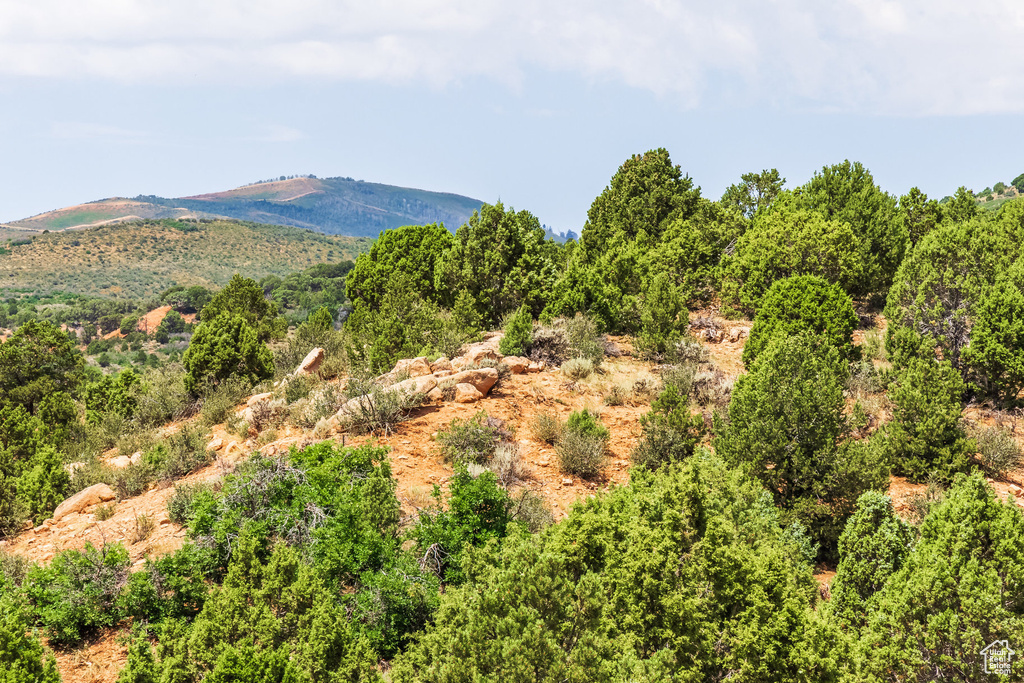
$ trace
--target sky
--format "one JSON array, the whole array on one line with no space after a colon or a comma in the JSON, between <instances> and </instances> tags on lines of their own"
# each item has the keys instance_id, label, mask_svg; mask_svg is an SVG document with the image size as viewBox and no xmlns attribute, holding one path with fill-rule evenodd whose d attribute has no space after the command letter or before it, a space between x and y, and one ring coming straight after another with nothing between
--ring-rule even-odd
<instances>
[{"instance_id":1,"label":"sky","mask_svg":"<svg viewBox=\"0 0 1024 683\"><path fill-rule=\"evenodd\" d=\"M104 197L150 194L172 197L222 190L280 175L348 176L371 181L457 193L530 211L558 231L580 230L590 204L627 156L663 146L708 197L716 198L743 173L777 167L793 188L823 166L847 159L864 162L882 188L899 196L915 185L937 199L964 185L976 191L1024 173L1024 4L1016 0L798 0L638 1L338 0L0 0L0 223Z\"/></svg>"}]
</instances>

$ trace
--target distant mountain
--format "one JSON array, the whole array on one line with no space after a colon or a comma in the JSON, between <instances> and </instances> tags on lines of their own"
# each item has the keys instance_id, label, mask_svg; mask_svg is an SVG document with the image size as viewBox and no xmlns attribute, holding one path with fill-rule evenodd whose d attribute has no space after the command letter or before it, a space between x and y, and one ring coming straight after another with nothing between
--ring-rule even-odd
<instances>
[{"instance_id":1,"label":"distant mountain","mask_svg":"<svg viewBox=\"0 0 1024 683\"><path fill-rule=\"evenodd\" d=\"M482 201L459 195L427 191L343 178L296 177L283 180L261 182L226 191L179 198L169 198L147 195L130 198L110 198L48 212L10 223L11 227L37 231L75 229L141 219L208 218L231 218L259 223L300 227L336 235L375 237L383 230L404 225L441 222L453 231L482 205Z\"/></svg>"}]
</instances>

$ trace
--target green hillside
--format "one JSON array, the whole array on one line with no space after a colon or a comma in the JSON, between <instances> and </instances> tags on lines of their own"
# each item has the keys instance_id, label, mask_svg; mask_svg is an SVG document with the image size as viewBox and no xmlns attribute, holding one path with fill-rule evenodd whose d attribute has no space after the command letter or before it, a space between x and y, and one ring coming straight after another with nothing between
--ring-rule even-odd
<instances>
[{"instance_id":1,"label":"green hillside","mask_svg":"<svg viewBox=\"0 0 1024 683\"><path fill-rule=\"evenodd\" d=\"M26 244L3 242L0 247L0 291L13 289L32 292L68 291L90 295L136 298L156 294L174 285L224 285L237 271L258 278L271 274L284 275L316 264L351 259L369 248L370 239L324 235L305 229L226 220L198 221L157 220L111 225L72 231L37 234Z\"/></svg>"},{"instance_id":2,"label":"green hillside","mask_svg":"<svg viewBox=\"0 0 1024 683\"><path fill-rule=\"evenodd\" d=\"M453 231L466 220L483 202L463 196L360 181L349 178L296 178L258 183L227 191L180 198L166 198L149 195L129 199L111 198L56 210L14 222L9 225L37 231L75 229L124 220L179 218L229 218L268 224L296 226L338 235L375 237L383 230L404 225L442 222Z\"/></svg>"}]
</instances>

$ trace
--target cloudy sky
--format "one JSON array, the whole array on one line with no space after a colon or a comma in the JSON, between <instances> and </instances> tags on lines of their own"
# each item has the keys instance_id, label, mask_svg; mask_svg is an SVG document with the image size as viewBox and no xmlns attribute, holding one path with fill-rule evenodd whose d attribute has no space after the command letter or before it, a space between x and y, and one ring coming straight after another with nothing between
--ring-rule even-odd
<instances>
[{"instance_id":1,"label":"cloudy sky","mask_svg":"<svg viewBox=\"0 0 1024 683\"><path fill-rule=\"evenodd\" d=\"M579 229L589 204L626 156L663 146L708 195L716 198L744 172L777 167L795 186L823 165L849 158L865 162L883 187L899 195L914 185L939 198L963 184L976 190L1024 172L1024 4L1016 0L843 0L595 1L381 0L372 3L334 0L0 0L0 222L83 201L140 194L178 196L222 189L282 174L338 175L463 194L530 210L558 230Z\"/></svg>"}]
</instances>

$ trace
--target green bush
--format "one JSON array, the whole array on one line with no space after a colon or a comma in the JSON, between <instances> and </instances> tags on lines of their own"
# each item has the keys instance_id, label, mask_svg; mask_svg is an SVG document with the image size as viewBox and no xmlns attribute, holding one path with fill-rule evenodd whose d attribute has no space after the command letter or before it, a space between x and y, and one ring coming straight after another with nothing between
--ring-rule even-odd
<instances>
[{"instance_id":1,"label":"green bush","mask_svg":"<svg viewBox=\"0 0 1024 683\"><path fill-rule=\"evenodd\" d=\"M912 359L907 367L897 378L889 391L889 398L893 405L893 420L884 427L884 442L886 451L895 469L915 481L923 481L931 475L947 481L956 473L966 470L973 447L960 424L961 410L961 398L964 392L964 382L949 361L939 361L932 359Z\"/></svg>"},{"instance_id":2,"label":"green bush","mask_svg":"<svg viewBox=\"0 0 1024 683\"><path fill-rule=\"evenodd\" d=\"M672 282L669 274L664 272L655 275L648 287L644 298L640 323L640 331L635 344L643 357L658 358L676 344L689 324L688 313L679 290Z\"/></svg>"},{"instance_id":3,"label":"green bush","mask_svg":"<svg viewBox=\"0 0 1024 683\"><path fill-rule=\"evenodd\" d=\"M272 377L274 373L273 359L269 350L258 338L254 330L241 315L226 314L203 322L197 329L183 358L186 374L184 380L186 389L194 395L200 396L209 393L213 388L229 378L235 377L252 384Z\"/></svg>"},{"instance_id":4,"label":"green bush","mask_svg":"<svg viewBox=\"0 0 1024 683\"><path fill-rule=\"evenodd\" d=\"M456 463L472 463L484 465L490 461L500 443L510 438L512 434L504 429L501 421L489 417L485 411L480 411L470 418L464 420L457 418L453 419L448 428L438 433L437 438L441 453L446 461Z\"/></svg>"},{"instance_id":5,"label":"green bush","mask_svg":"<svg viewBox=\"0 0 1024 683\"><path fill-rule=\"evenodd\" d=\"M417 544L417 554L424 559L422 564L430 569L445 582L451 584L460 584L467 578L462 565L465 548L483 545L490 539L503 537L510 521L510 501L508 493L498 485L495 475L488 471L475 477L460 467L450 481L447 509L421 512L419 520L410 534ZM440 488L435 486L434 495L439 507L442 501Z\"/></svg>"},{"instance_id":6,"label":"green bush","mask_svg":"<svg viewBox=\"0 0 1024 683\"><path fill-rule=\"evenodd\" d=\"M856 291L865 276L857 237L847 222L826 219L820 212L798 208L789 194L784 192L769 209L756 215L749 228L737 241L734 255L726 262L723 275L722 300L750 314L757 311L765 294L775 281L798 275L815 275L830 283L837 283L847 292Z\"/></svg>"},{"instance_id":7,"label":"green bush","mask_svg":"<svg viewBox=\"0 0 1024 683\"><path fill-rule=\"evenodd\" d=\"M60 683L61 679L53 655L44 649L38 638L30 632L21 608L7 597L0 598L0 683Z\"/></svg>"},{"instance_id":8,"label":"green bush","mask_svg":"<svg viewBox=\"0 0 1024 683\"><path fill-rule=\"evenodd\" d=\"M716 421L714 447L726 461L760 480L782 510L785 522L800 521L820 545L826 557L833 555L838 537L860 493L884 485L888 474L877 460L876 450L849 443L843 392L849 368L835 349L810 335L774 338L749 374L741 376L736 382L729 405L727 422Z\"/></svg>"},{"instance_id":9,"label":"green bush","mask_svg":"<svg viewBox=\"0 0 1024 683\"><path fill-rule=\"evenodd\" d=\"M604 344L595 322L590 318L578 312L573 318L567 318L564 323L565 334L569 355L572 357L589 359L598 368L604 359L605 351Z\"/></svg>"},{"instance_id":10,"label":"green bush","mask_svg":"<svg viewBox=\"0 0 1024 683\"><path fill-rule=\"evenodd\" d=\"M816 334L839 351L844 358L849 359L855 356L855 349L852 344L852 334L858 322L850 297L836 284L830 284L816 276L805 275L786 278L774 282L765 294L757 311L749 337L743 348L742 360L748 369L756 358L776 336L787 336L809 332Z\"/></svg>"},{"instance_id":11,"label":"green bush","mask_svg":"<svg viewBox=\"0 0 1024 683\"><path fill-rule=\"evenodd\" d=\"M69 496L71 485L71 478L64 466L64 458L51 446L44 446L35 453L18 482L18 497L23 503L28 516L37 524L51 516L56 507Z\"/></svg>"},{"instance_id":12,"label":"green bush","mask_svg":"<svg viewBox=\"0 0 1024 683\"><path fill-rule=\"evenodd\" d=\"M899 569L867 604L866 626L856 647L861 661L858 676L865 680L933 681L938 680L983 680L983 650L994 641L1024 642L1024 607L1018 586L1024 585L1024 550L1018 540L1024 536L1024 515L1014 506L1000 502L979 472L969 477L958 476L946 499L935 507L921 525L920 538ZM1010 679L1024 674L1024 662L1014 657Z\"/></svg>"},{"instance_id":13,"label":"green bush","mask_svg":"<svg viewBox=\"0 0 1024 683\"><path fill-rule=\"evenodd\" d=\"M451 247L455 237L441 224L430 224L419 226L407 226L386 230L380 233L368 252L358 256L353 269L345 279L346 296L353 302L361 301L372 310L379 310L387 292L388 282L394 273L399 272L408 277L413 287L427 300L437 304L448 304L445 300L447 293L435 290L435 271L444 251Z\"/></svg>"},{"instance_id":14,"label":"green bush","mask_svg":"<svg viewBox=\"0 0 1024 683\"><path fill-rule=\"evenodd\" d=\"M912 547L914 534L910 526L896 515L891 499L881 492L870 491L861 495L857 502L856 512L849 518L838 542L839 563L831 587L831 599L828 605L829 611L836 616L845 628L863 628L867 601L884 586L889 577L901 569Z\"/></svg>"},{"instance_id":15,"label":"green bush","mask_svg":"<svg viewBox=\"0 0 1024 683\"><path fill-rule=\"evenodd\" d=\"M669 464L680 462L693 455L705 436L706 431L702 415L690 415L689 402L685 394L681 393L674 384L668 384L651 407L651 411L640 417L642 435L631 455L631 461L635 466L654 470Z\"/></svg>"},{"instance_id":16,"label":"green bush","mask_svg":"<svg viewBox=\"0 0 1024 683\"><path fill-rule=\"evenodd\" d=\"M262 288L256 281L235 274L227 285L213 296L203 307L199 316L204 325L225 314L230 318L241 317L248 328L252 330L259 342L264 342L273 337L281 337L286 330L286 320L277 317L277 303L267 299ZM191 342L195 344L195 336Z\"/></svg>"},{"instance_id":17,"label":"green bush","mask_svg":"<svg viewBox=\"0 0 1024 683\"><path fill-rule=\"evenodd\" d=\"M102 628L116 624L123 616L118 606L118 600L128 576L130 561L127 550L119 544L106 545L98 549L87 543L83 551L69 550L57 554L48 566L36 566L31 569L26 580L26 593L41 624L46 627L50 642L62 645L73 645Z\"/></svg>"},{"instance_id":18,"label":"green bush","mask_svg":"<svg viewBox=\"0 0 1024 683\"><path fill-rule=\"evenodd\" d=\"M451 681L590 680L697 680L835 681L852 665L839 632L814 614L819 589L792 536L784 531L766 494L719 461L704 456L656 472L635 472L630 483L574 507L566 520L537 535L511 533L495 548L465 554L463 565L470 581L445 590L431 626L392 662L391 680L400 683L429 680L430 672Z\"/></svg>"},{"instance_id":19,"label":"green bush","mask_svg":"<svg viewBox=\"0 0 1024 683\"><path fill-rule=\"evenodd\" d=\"M610 438L610 434L608 430L600 421L600 417L597 413L585 408L571 413L565 425L565 432L570 433L568 432L597 437L607 443Z\"/></svg>"},{"instance_id":20,"label":"green bush","mask_svg":"<svg viewBox=\"0 0 1024 683\"><path fill-rule=\"evenodd\" d=\"M1010 276L999 281L986 294L977 307L977 312L971 329L969 346L963 350L963 359L968 375L976 386L986 395L1005 405L1014 405L1021 390L1024 386L1024 294L1017 283L1024 282L1024 260L1014 265Z\"/></svg>"},{"instance_id":21,"label":"green bush","mask_svg":"<svg viewBox=\"0 0 1024 683\"><path fill-rule=\"evenodd\" d=\"M499 350L503 355L518 356L523 356L528 352L532 339L533 320L530 310L524 303L510 318L505 326L504 335L499 344Z\"/></svg>"}]
</instances>

